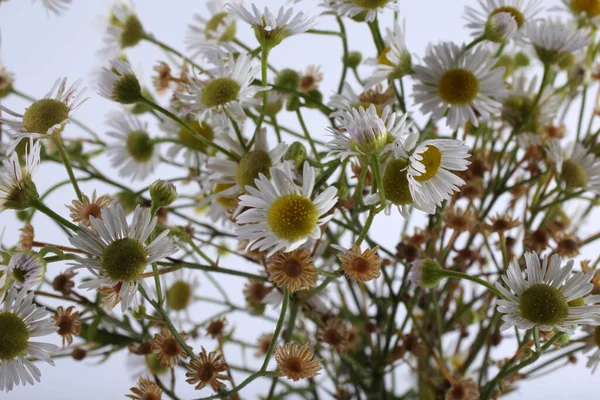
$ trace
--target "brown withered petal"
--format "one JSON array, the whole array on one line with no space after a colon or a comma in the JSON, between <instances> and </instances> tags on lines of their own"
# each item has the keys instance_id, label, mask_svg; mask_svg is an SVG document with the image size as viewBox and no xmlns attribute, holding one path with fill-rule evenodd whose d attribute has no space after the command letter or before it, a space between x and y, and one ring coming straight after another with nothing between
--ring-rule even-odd
<instances>
[{"instance_id":1,"label":"brown withered petal","mask_svg":"<svg viewBox=\"0 0 600 400\"><path fill-rule=\"evenodd\" d=\"M292 293L302 288L312 288L316 286L317 273L314 267L313 260L308 249L298 249L291 252L287 253L281 251L272 256L268 261L267 269L269 273L269 280L281 288L288 287Z\"/></svg>"},{"instance_id":2,"label":"brown withered petal","mask_svg":"<svg viewBox=\"0 0 600 400\"><path fill-rule=\"evenodd\" d=\"M313 359L314 355L313 351L309 348L309 344L307 343L301 347L295 343L288 343L283 346L278 346L275 351L275 359L279 367L278 376L284 376L294 381L313 377L317 375L321 368L320 363L320 359Z\"/></svg>"},{"instance_id":3,"label":"brown withered petal","mask_svg":"<svg viewBox=\"0 0 600 400\"><path fill-rule=\"evenodd\" d=\"M167 366L171 368L180 363L180 358L188 358L188 355L181 345L169 329L163 327L162 334L155 334L152 344L152 350L157 353L156 356L162 366ZM179 335L185 340L187 340L187 334L183 332Z\"/></svg>"},{"instance_id":4,"label":"brown withered petal","mask_svg":"<svg viewBox=\"0 0 600 400\"><path fill-rule=\"evenodd\" d=\"M341 320L333 318L335 319L330 319L325 323L321 325L318 340L331 346L339 353L344 353L347 349L349 344L348 331L346 325Z\"/></svg>"},{"instance_id":5,"label":"brown withered petal","mask_svg":"<svg viewBox=\"0 0 600 400\"><path fill-rule=\"evenodd\" d=\"M57 332L62 338L62 344L64 348L67 345L71 345L73 341L73 336L78 336L81 331L81 322L79 319L79 312L74 312L75 308L74 306L69 306L66 310L60 305L56 310L56 314L52 316L58 329Z\"/></svg>"},{"instance_id":6,"label":"brown withered petal","mask_svg":"<svg viewBox=\"0 0 600 400\"><path fill-rule=\"evenodd\" d=\"M131 393L125 396L133 400L162 400L162 391L159 386L148 377L140 377L137 387L130 388Z\"/></svg>"},{"instance_id":7,"label":"brown withered petal","mask_svg":"<svg viewBox=\"0 0 600 400\"><path fill-rule=\"evenodd\" d=\"M455 383L446 393L445 400L479 400L480 396L479 391L477 385L473 379L467 379Z\"/></svg>"},{"instance_id":8,"label":"brown withered petal","mask_svg":"<svg viewBox=\"0 0 600 400\"><path fill-rule=\"evenodd\" d=\"M444 212L444 221L447 227L454 230L458 232L463 232L467 231L472 230L477 222L477 218L476 214L472 211L466 210L459 208L450 208Z\"/></svg>"},{"instance_id":9,"label":"brown withered petal","mask_svg":"<svg viewBox=\"0 0 600 400\"><path fill-rule=\"evenodd\" d=\"M95 189L91 200L87 195L83 194L82 196L82 200L72 200L72 206L67 205L67 207L70 211L70 217L74 222L83 224L85 226L90 227L91 225L90 217L102 219L101 212L102 208L107 207L112 201L108 195L97 197Z\"/></svg>"},{"instance_id":10,"label":"brown withered petal","mask_svg":"<svg viewBox=\"0 0 600 400\"><path fill-rule=\"evenodd\" d=\"M33 246L34 238L34 228L28 221L21 230L20 229L21 233L19 243L19 247L24 250L31 250Z\"/></svg>"},{"instance_id":11,"label":"brown withered petal","mask_svg":"<svg viewBox=\"0 0 600 400\"><path fill-rule=\"evenodd\" d=\"M209 324L207 328L207 335L213 338L214 339L222 337L225 333L225 329L227 322L227 320L224 316L223 318L219 318L212 320Z\"/></svg>"},{"instance_id":12,"label":"brown withered petal","mask_svg":"<svg viewBox=\"0 0 600 400\"><path fill-rule=\"evenodd\" d=\"M227 386L221 380L230 380L229 376L221 373L228 370L228 366L223 360L223 356L214 352L207 353L203 346L197 358L194 358L188 365L189 370L186 374L187 379L186 382L195 386L195 390L200 390L209 385L216 393L220 388L224 388Z\"/></svg>"},{"instance_id":13,"label":"brown withered petal","mask_svg":"<svg viewBox=\"0 0 600 400\"><path fill-rule=\"evenodd\" d=\"M342 254L338 255L345 273L351 279L361 282L365 282L379 277L381 273L380 268L382 261L376 254L379 248L377 245L374 249L367 249L361 252L360 247L354 244L353 247Z\"/></svg>"}]
</instances>

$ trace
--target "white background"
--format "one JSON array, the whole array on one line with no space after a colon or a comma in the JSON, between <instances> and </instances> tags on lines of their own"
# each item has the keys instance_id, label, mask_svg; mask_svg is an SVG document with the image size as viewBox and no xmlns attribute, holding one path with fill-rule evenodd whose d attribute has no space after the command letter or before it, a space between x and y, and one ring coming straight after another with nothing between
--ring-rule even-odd
<instances>
[{"instance_id":1,"label":"white background","mask_svg":"<svg viewBox=\"0 0 600 400\"><path fill-rule=\"evenodd\" d=\"M41 5L22 0L10 0L0 6L0 26L2 37L0 56L9 69L16 73L16 88L35 97L40 97L48 91L56 78L66 76L71 82L82 77L90 90L90 98L75 116L102 134L106 129L104 114L119 107L94 94L92 75L102 63L96 52L102 45L102 27L110 2L98 0L74 0L71 9L61 17L47 16ZM122 398L134 381L132 377L140 367L131 367L122 352L106 363L96 366L94 359L77 363L69 359L58 360L56 367L42 364L42 383L31 387L19 387L9 394L1 393L0 398L61 400ZM474 0L401 1L401 17L407 21L407 44L410 51L422 57L427 43L445 40L461 42L470 40L461 18L465 4L476 5ZM326 76L321 88L326 95L336 88L340 71L341 46L338 37L306 36L289 38L271 53L270 61L278 68L286 67L301 70L312 64L321 65ZM136 3L139 17L147 31L178 49L184 49L183 38L193 13L207 13L204 0L144 0ZM585 360L581 358L576 366L569 366L551 375L525 383L506 399L563 399L569 397L581 399L596 399L597 381L584 366ZM149 43L143 43L128 53L134 67L148 86L156 60L167 60L162 53ZM367 26L346 20L351 50L361 50L366 57L374 55L374 47ZM229 317L230 325L236 326L236 336L252 341L271 327L241 314ZM397 213L391 218L377 218L373 229L382 232L381 242L391 248L396 244L401 220ZM36 239L67 245L66 239L46 217L35 216ZM35 178L41 191L67 176L61 168L44 164ZM0 215L0 225L6 226L5 242L15 244L21 226L9 211ZM58 212L65 216L69 213L64 206L75 197L67 186L49 199L49 204ZM315 112L305 116L314 137L325 138L326 120ZM243 391L243 398L251 399L267 391L269 380L258 380ZM232 277L224 283L237 304L242 304L241 291L244 281ZM210 388L196 393L179 378L179 395L185 399L210 395ZM219 308L203 306L193 309L193 320L201 321L214 314ZM139 188L157 178L173 176L173 170L161 167L147 182L136 182L132 185ZM253 47L257 44L248 29L238 22L238 31L244 42ZM97 188L100 193L114 193L111 188L98 184L83 183L82 188L86 194ZM16 111L22 112L27 103L10 97L2 103ZM305 0L296 6L314 14L321 12L314 1ZM201 295L215 295L214 288L200 275L202 283ZM337 29L331 17L323 17L318 28ZM104 158L97 163L110 176L117 177ZM65 135L75 137L83 134L72 124L65 130ZM226 267L244 268L234 258L223 260ZM214 341L203 339L195 348L202 344L211 350L216 346ZM273 8L280 6L280 1L271 0L258 3ZM54 264L50 266L50 276L59 272L61 266ZM559 0L543 1L548 7L560 4ZM227 354L236 362L235 346ZM293 124L293 117L282 118L283 123ZM512 343L507 346L507 353L513 352ZM389 26L386 18L381 27ZM236 376L237 384L244 379ZM167 98L159 98L165 105ZM363 69L363 78L369 70ZM398 384L409 385L408 380Z\"/></svg>"}]
</instances>

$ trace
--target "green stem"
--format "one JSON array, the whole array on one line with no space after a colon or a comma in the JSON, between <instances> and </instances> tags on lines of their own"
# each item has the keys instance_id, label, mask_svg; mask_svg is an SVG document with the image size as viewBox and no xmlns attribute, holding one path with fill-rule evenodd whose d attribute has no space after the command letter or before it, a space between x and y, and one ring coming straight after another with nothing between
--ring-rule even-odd
<instances>
[{"instance_id":1,"label":"green stem","mask_svg":"<svg viewBox=\"0 0 600 400\"><path fill-rule=\"evenodd\" d=\"M376 215L376 206L372 206L371 208L368 216L357 240L356 241L356 245L360 246L366 237L371 226L375 215Z\"/></svg>"},{"instance_id":2,"label":"green stem","mask_svg":"<svg viewBox=\"0 0 600 400\"><path fill-rule=\"evenodd\" d=\"M379 154L373 154L372 158L373 164L372 162L373 170L373 175L375 175L375 180L377 185L377 189L380 197L380 204L383 210L386 206L386 197L381 174Z\"/></svg>"},{"instance_id":3,"label":"green stem","mask_svg":"<svg viewBox=\"0 0 600 400\"><path fill-rule=\"evenodd\" d=\"M221 267L217 267L206 265L197 264L186 262L178 262L177 265L179 265L183 268L195 269L200 270L231 275L233 275L265 282L269 279L264 276L252 274L232 269L229 269ZM158 264L162 266L172 266L172 263L159 262Z\"/></svg>"},{"instance_id":4,"label":"green stem","mask_svg":"<svg viewBox=\"0 0 600 400\"><path fill-rule=\"evenodd\" d=\"M189 64L193 66L201 72L205 72L206 71L190 59L185 56L180 52L176 50L168 45L160 41L150 34L144 34L143 39L147 41L156 45L165 51L169 52L175 55L185 61Z\"/></svg>"},{"instance_id":5,"label":"green stem","mask_svg":"<svg viewBox=\"0 0 600 400\"><path fill-rule=\"evenodd\" d=\"M75 177L69 157L63 145L61 137L59 132L56 132L52 137L58 151L67 171L70 180L72 184L77 196L79 201L82 201L82 193Z\"/></svg>"},{"instance_id":6,"label":"green stem","mask_svg":"<svg viewBox=\"0 0 600 400\"><path fill-rule=\"evenodd\" d=\"M261 65L261 81L263 89L263 102L260 115L252 138L248 146L251 147L255 140L257 135L261 128L265 118L266 114L268 100L267 79L267 72L268 58L270 50L268 46L263 46L262 50Z\"/></svg>"},{"instance_id":7,"label":"green stem","mask_svg":"<svg viewBox=\"0 0 600 400\"><path fill-rule=\"evenodd\" d=\"M320 163L320 157L317 150L316 146L307 128L301 113L299 107L296 111L297 116L301 126L306 138L310 145L312 151L316 160Z\"/></svg>"},{"instance_id":8,"label":"green stem","mask_svg":"<svg viewBox=\"0 0 600 400\"><path fill-rule=\"evenodd\" d=\"M478 284L485 287L500 298L506 300L505 296L493 285L489 282L477 277L471 276L467 274L461 272L448 270L442 270L440 273L443 277L460 279L464 279Z\"/></svg>"},{"instance_id":9,"label":"green stem","mask_svg":"<svg viewBox=\"0 0 600 400\"><path fill-rule=\"evenodd\" d=\"M279 319L276 325L274 333L266 355L262 365L259 371L266 371L271 357L275 349L276 344L282 329L285 319L290 297L289 289L286 287L283 294L283 301L282 305Z\"/></svg>"}]
</instances>

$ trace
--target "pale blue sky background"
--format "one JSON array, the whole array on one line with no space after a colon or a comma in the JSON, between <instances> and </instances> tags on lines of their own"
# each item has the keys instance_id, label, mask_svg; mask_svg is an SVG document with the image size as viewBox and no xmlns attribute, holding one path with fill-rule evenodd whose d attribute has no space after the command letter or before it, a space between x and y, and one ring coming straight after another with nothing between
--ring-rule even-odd
<instances>
[{"instance_id":1,"label":"pale blue sky background","mask_svg":"<svg viewBox=\"0 0 600 400\"><path fill-rule=\"evenodd\" d=\"M102 46L102 24L111 1L97 0L74 0L71 9L61 17L47 16L41 5L25 0L10 0L0 6L0 26L2 37L0 56L9 69L16 73L16 88L35 97L46 94L57 77L67 76L71 82L82 77L90 89L90 98L75 116L99 132L106 132L104 117L108 111L118 110L118 106L96 95L93 90L92 74L102 63L95 52ZM71 360L58 360L56 368L41 363L42 383L32 387L20 387L1 398L64 400L122 398L132 384L135 368L128 365L123 352L105 364L95 365L94 359L77 363ZM475 0L401 1L401 18L406 19L408 49L422 58L427 43L440 40L468 41L468 34L461 18L465 4L475 5ZM326 96L336 87L339 78L341 47L337 37L303 36L288 39L271 53L270 61L279 68L290 67L301 71L311 64L322 65L326 77L321 87ZM183 38L193 13L206 13L205 0L145 0L136 2L137 11L145 28L161 40L179 49L184 49ZM592 390L597 390L597 379L584 366L585 360L581 357L578 363L546 377L525 383L506 399L563 399L567 397L593 399ZM150 85L150 75L157 60L167 60L152 44L143 43L128 53L136 72L145 75L144 82ZM346 20L351 50L361 50L365 57L374 56L374 47L366 25ZM237 335L252 341L262 333L269 330L269 326L237 313L229 318L235 321ZM393 219L377 218L373 229L383 232L381 242L393 248L397 241L400 217L395 213ZM43 165L35 179L41 190L66 177L64 170L56 166ZM58 231L45 216L36 216L35 226L45 227L36 231L39 240L67 243L64 235L56 236ZM0 225L8 227L5 239L10 245L17 240L20 225L10 212L0 214ZM66 188L49 198L49 203L59 214L68 215L65 205L75 196ZM327 120L316 113L306 113L307 124L315 136L324 138ZM184 399L210 395L209 389L194 393L179 375L178 394ZM267 380L258 380L243 391L243 398L251 399L266 391ZM244 282L234 278L227 282L227 288L236 304L243 304L240 292ZM193 311L195 321L205 320L216 311L214 307L196 307ZM157 178L173 176L174 170L162 167L146 183L137 182L132 186L139 187ZM316 1L305 0L295 6L315 14L320 12ZM83 183L83 191L89 193L95 188L101 193L114 193L104 185ZM238 32L245 32L243 41L254 47L256 43L248 28L238 22ZM2 104L21 112L26 103L10 97ZM215 291L201 275L202 295L211 296ZM320 29L336 29L331 17L321 18ZM78 136L82 133L72 124L64 133L68 136ZM198 349L201 344L212 349L215 341L201 340L194 345ZM271 0L256 3L276 8L282 2ZM99 162L110 176L117 177L104 160ZM62 267L50 265L50 275L57 273ZM559 0L544 1L548 7L559 4ZM287 115L282 121L294 124L294 119ZM248 358L256 365L258 361L248 351ZM235 260L226 260L223 265L242 268L238 265L227 265ZM230 350L229 357L235 360L235 350ZM389 19L381 25L389 27ZM154 130L156 122L149 120ZM236 382L244 379L236 375ZM510 346L506 352L515 351ZM159 98L164 104L167 98Z\"/></svg>"}]
</instances>

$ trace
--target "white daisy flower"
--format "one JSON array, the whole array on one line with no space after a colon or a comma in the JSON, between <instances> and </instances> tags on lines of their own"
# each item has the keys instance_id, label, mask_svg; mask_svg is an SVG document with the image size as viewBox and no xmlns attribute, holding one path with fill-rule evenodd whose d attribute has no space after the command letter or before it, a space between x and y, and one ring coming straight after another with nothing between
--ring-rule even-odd
<instances>
[{"instance_id":1,"label":"white daisy flower","mask_svg":"<svg viewBox=\"0 0 600 400\"><path fill-rule=\"evenodd\" d=\"M43 259L33 252L19 252L12 256L7 266L0 265L0 272L2 272L2 276L0 276L0 289L4 286L7 281L15 288L19 291L23 289L28 290L42 282L46 267Z\"/></svg>"},{"instance_id":2,"label":"white daisy flower","mask_svg":"<svg viewBox=\"0 0 600 400\"><path fill-rule=\"evenodd\" d=\"M273 14L266 6L262 14L255 4L252 4L252 13L239 3L228 3L225 8L253 27L257 40L262 44L272 47L276 46L285 38L305 32L313 27L316 23L314 17L310 17L302 11L294 15L294 9L281 6L277 14Z\"/></svg>"},{"instance_id":3,"label":"white daisy flower","mask_svg":"<svg viewBox=\"0 0 600 400\"><path fill-rule=\"evenodd\" d=\"M326 215L337 203L337 188L330 186L312 200L316 170L305 161L303 169L302 188L298 187L294 181L290 163L285 163L280 166L271 168L271 180L261 173L255 182L256 188L252 186L245 186L249 194L240 196L240 202L237 212L242 212L237 217L236 221L239 225L235 230L239 240L249 240L247 249L251 250L268 251L268 257L282 249L287 252L295 250L311 239L318 239L321 235L321 226L330 220L334 215Z\"/></svg>"},{"instance_id":4,"label":"white daisy flower","mask_svg":"<svg viewBox=\"0 0 600 400\"><path fill-rule=\"evenodd\" d=\"M95 277L81 284L79 288L97 289L103 287L112 287L120 285L121 308L124 312L130 305L137 303L136 295L139 284L149 293L151 293L142 276L147 266L177 252L177 249L167 230L159 234L150 244L145 244L157 225L157 218L151 216L149 208L136 207L131 224L127 223L125 212L119 203L101 209L102 219L98 219L91 216L90 221L94 230L79 224L80 230L68 239L73 246L89 253L91 257L78 259L76 268L87 268Z\"/></svg>"},{"instance_id":5,"label":"white daisy flower","mask_svg":"<svg viewBox=\"0 0 600 400\"><path fill-rule=\"evenodd\" d=\"M187 44L188 49L193 53L192 57L195 57L204 52L207 47L219 47L229 52L236 52L233 42L236 32L236 22L234 17L230 14L224 11L225 4L225 0L210 0L206 3L210 14L210 18L205 18L201 15L197 14L194 15L195 24L189 25L185 40ZM237 4L241 0L236 0Z\"/></svg>"},{"instance_id":6,"label":"white daisy flower","mask_svg":"<svg viewBox=\"0 0 600 400\"><path fill-rule=\"evenodd\" d=\"M38 198L38 194L36 186L32 178L40 163L40 154L41 144L38 140L35 144L31 138L28 145L25 150L25 165L22 167L19 160L19 155L14 151L9 158L3 160L3 167L0 171L0 209L15 209L19 210L29 207L30 200Z\"/></svg>"},{"instance_id":7,"label":"white daisy flower","mask_svg":"<svg viewBox=\"0 0 600 400\"><path fill-rule=\"evenodd\" d=\"M453 43L445 42L428 48L424 60L426 66L415 66L414 78L420 81L413 86L415 101L421 105L421 111L426 114L432 113L432 118L437 121L447 112L447 125L454 131L469 120L476 127L481 119L485 119L496 112L500 106L499 100L505 97L506 91L503 76L505 67L494 68L496 60L491 57L490 53L480 47L464 51L464 47L460 47Z\"/></svg>"},{"instance_id":8,"label":"white daisy flower","mask_svg":"<svg viewBox=\"0 0 600 400\"><path fill-rule=\"evenodd\" d=\"M334 128L328 128L335 138L326 144L331 148L330 154L344 160L348 157L357 156L362 163L367 164L371 162L370 155L380 153L386 148L391 138L403 136L408 130L411 124L406 122L407 114L402 117L398 114L391 111L391 107L385 107L380 118L375 107L372 103L366 111L362 106L344 113L339 120L342 130Z\"/></svg>"},{"instance_id":9,"label":"white daisy flower","mask_svg":"<svg viewBox=\"0 0 600 400\"><path fill-rule=\"evenodd\" d=\"M393 30L386 28L386 36L385 41L386 47L376 60L368 60L369 63L377 65L376 71L365 82L365 88L369 88L385 80L392 79L399 79L408 74L412 73L412 58L406 46L404 33L405 29L398 23L396 23Z\"/></svg>"},{"instance_id":10,"label":"white daisy flower","mask_svg":"<svg viewBox=\"0 0 600 400\"><path fill-rule=\"evenodd\" d=\"M46 11L54 13L55 15L59 15L63 12L67 11L70 5L72 0L41 0L41 2Z\"/></svg>"},{"instance_id":11,"label":"white daisy flower","mask_svg":"<svg viewBox=\"0 0 600 400\"><path fill-rule=\"evenodd\" d=\"M378 114L382 114L384 109L393 102L391 87L384 91L380 85L378 85L371 89L358 94L353 89L349 83L345 82L341 94L334 93L327 105L335 111L329 115L333 118L343 117L346 112L350 112L354 109L358 110L361 106L366 109L372 104L375 106Z\"/></svg>"},{"instance_id":12,"label":"white daisy flower","mask_svg":"<svg viewBox=\"0 0 600 400\"><path fill-rule=\"evenodd\" d=\"M117 58L120 54L121 50L137 45L143 38L145 34L140 20L137 17L132 2L128 0L118 0L113 3L109 12L107 26L103 41L105 46L100 50L100 54L111 59Z\"/></svg>"},{"instance_id":13,"label":"white daisy flower","mask_svg":"<svg viewBox=\"0 0 600 400\"><path fill-rule=\"evenodd\" d=\"M217 67L211 71L212 80L201 80L196 77L191 78L188 87L188 93L176 93L177 98L182 102L183 109L190 113L196 113L199 121L214 116L219 116L225 121L228 117L242 122L246 117L244 108L261 106L262 102L256 97L256 93L268 89L251 84L260 71L260 65L254 64L250 54L240 54L236 61L232 53L212 60Z\"/></svg>"},{"instance_id":14,"label":"white daisy flower","mask_svg":"<svg viewBox=\"0 0 600 400\"><path fill-rule=\"evenodd\" d=\"M239 161L219 156L209 158L206 167L211 173L210 181L216 183L215 194L216 199L221 199L224 204L229 203L231 199L237 198L240 194L244 193L247 186L254 186L255 181L261 173L270 178L270 168L277 165L282 159L287 149L286 143L280 143L272 149L269 148L267 141L266 129L262 128L258 133L252 150L246 150L233 138L229 135L223 136L224 147L229 149L239 157Z\"/></svg>"},{"instance_id":15,"label":"white daisy flower","mask_svg":"<svg viewBox=\"0 0 600 400\"><path fill-rule=\"evenodd\" d=\"M112 68L103 67L100 73L97 81L96 90L98 94L110 100L125 104L132 104L136 103L142 98L141 87L134 72L131 67L126 61L116 59L109 62Z\"/></svg>"},{"instance_id":16,"label":"white daisy flower","mask_svg":"<svg viewBox=\"0 0 600 400\"><path fill-rule=\"evenodd\" d=\"M0 349L0 391L11 391L14 386L32 384L36 381L40 383L41 371L29 358L34 358L54 365L51 355L59 349L56 345L32 341L31 338L45 336L56 332L58 328L44 307L38 307L33 303L34 293L23 290L19 292L11 287L7 292L2 303L2 308L0 312Z\"/></svg>"},{"instance_id":17,"label":"white daisy flower","mask_svg":"<svg viewBox=\"0 0 600 400\"><path fill-rule=\"evenodd\" d=\"M505 314L501 318L505 321L501 328L505 330L514 326L526 330L538 326L541 330L548 331L555 329L572 334L578 325L600 325L600 305L594 304L600 301L600 295L588 295L594 287L590 281L593 277L593 272L586 274L579 272L572 273L574 261L569 260L565 266L561 268L562 258L556 254L549 257L545 254L540 265L538 254L531 252L525 253L526 273L524 277L518 262L514 259L509 267L507 275L501 277L508 289L498 281L495 285L507 300L497 300L499 313Z\"/></svg>"},{"instance_id":18,"label":"white daisy flower","mask_svg":"<svg viewBox=\"0 0 600 400\"><path fill-rule=\"evenodd\" d=\"M377 16L377 12L381 12L388 10L395 12L399 12L399 7L398 0L376 0L372 1L358 0L323 0L322 5L331 9L338 15L343 17L360 18L368 22L373 22Z\"/></svg>"},{"instance_id":19,"label":"white daisy flower","mask_svg":"<svg viewBox=\"0 0 600 400\"><path fill-rule=\"evenodd\" d=\"M541 0L479 0L479 9L469 6L465 6L465 18L468 22L466 27L472 30L472 36L477 38L484 37L491 41L504 42L515 38L522 39L524 35L524 28L525 24L533 21L541 10Z\"/></svg>"},{"instance_id":20,"label":"white daisy flower","mask_svg":"<svg viewBox=\"0 0 600 400\"><path fill-rule=\"evenodd\" d=\"M80 88L81 80L78 80L67 89L67 79L63 78L56 81L50 91L41 99L34 102L26 109L24 114L20 114L10 110L0 104L0 110L4 111L19 120L10 120L2 119L0 122L5 123L14 128L12 131L14 139L7 150L7 154L12 153L22 139L27 138L44 138L56 132L61 132L69 121L73 114L88 98L83 98L86 88Z\"/></svg>"},{"instance_id":21,"label":"white daisy flower","mask_svg":"<svg viewBox=\"0 0 600 400\"><path fill-rule=\"evenodd\" d=\"M545 63L555 63L560 55L564 53L571 53L588 46L591 40L591 30L586 28L578 29L575 25L565 23L559 20L545 19L532 22L526 25L525 30L527 36L541 61Z\"/></svg>"},{"instance_id":22,"label":"white daisy flower","mask_svg":"<svg viewBox=\"0 0 600 400\"><path fill-rule=\"evenodd\" d=\"M175 159L180 156L184 158L184 165L188 168L198 169L206 160L208 154L214 154L214 148L210 146L198 139L174 120L170 119L166 119L159 124L160 128L180 142L171 144L166 153L169 159ZM183 119L196 133L210 141L215 141L215 138L220 135L225 128L210 119L199 122L196 119L187 121L185 117Z\"/></svg>"},{"instance_id":23,"label":"white daisy flower","mask_svg":"<svg viewBox=\"0 0 600 400\"><path fill-rule=\"evenodd\" d=\"M554 140L547 145L548 156L555 165L556 170L562 189L582 189L591 191L600 194L600 159L586 149L582 144L575 142L568 145L564 150L560 144L559 140Z\"/></svg>"},{"instance_id":24,"label":"white daisy flower","mask_svg":"<svg viewBox=\"0 0 600 400\"><path fill-rule=\"evenodd\" d=\"M154 170L160 161L160 154L148 132L148 128L147 123L141 121L133 115L121 113L114 113L107 120L107 124L113 129L107 132L108 136L118 139L118 142L109 145L107 148L108 155L111 160L111 164L114 168L118 168L120 176L125 177L129 177L133 180L138 179L142 180L148 177Z\"/></svg>"},{"instance_id":25,"label":"white daisy flower","mask_svg":"<svg viewBox=\"0 0 600 400\"><path fill-rule=\"evenodd\" d=\"M513 78L509 95L503 102L501 114L502 119L509 124L518 134L517 138L521 146L525 148L530 144L540 145L539 135L543 132L543 127L553 120L562 102L560 96L555 95L553 87L546 87L542 93L537 107L532 113L531 109L538 94L539 88L536 77L528 82L526 74L519 74Z\"/></svg>"}]
</instances>

